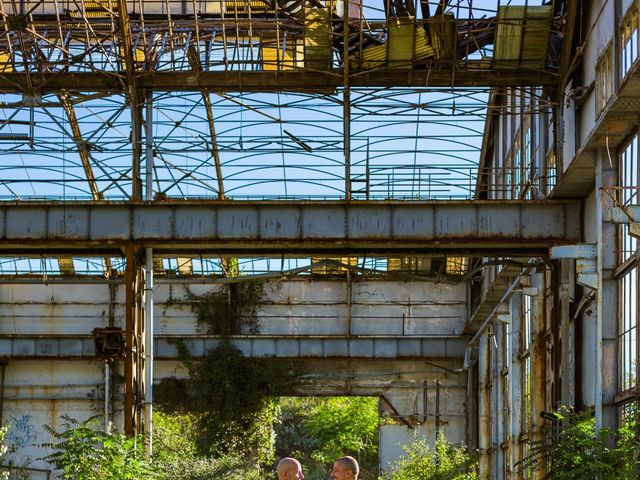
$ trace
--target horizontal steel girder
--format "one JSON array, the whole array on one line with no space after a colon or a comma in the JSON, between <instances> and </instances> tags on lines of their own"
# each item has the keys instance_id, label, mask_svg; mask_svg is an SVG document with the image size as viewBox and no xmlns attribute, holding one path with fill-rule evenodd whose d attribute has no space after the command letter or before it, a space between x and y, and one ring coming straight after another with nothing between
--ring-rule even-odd
<instances>
[{"instance_id":1,"label":"horizontal steel girder","mask_svg":"<svg viewBox=\"0 0 640 480\"><path fill-rule=\"evenodd\" d=\"M202 72L198 71L142 72L133 74L132 79L138 88L151 89L159 91L199 91L203 89L213 92L253 91L258 92L289 91L330 91L343 86L343 73L339 70L323 72L293 71L222 71ZM448 70L426 70L422 71L395 69L350 75L349 82L351 87L453 87L543 86L556 84L557 78L550 73L522 70L510 70L498 71L469 69L452 72ZM0 92L36 93L57 92L61 90L76 92L113 92L124 91L128 79L116 73L88 72L5 72L0 75Z\"/></svg>"},{"instance_id":2,"label":"horizontal steel girder","mask_svg":"<svg viewBox=\"0 0 640 480\"><path fill-rule=\"evenodd\" d=\"M299 255L318 253L426 253L430 251L479 252L498 252L505 255L535 253L546 254L549 246L581 243L580 201L536 202L473 201L445 202L224 202L189 201L148 204L114 203L15 203L0 205L0 253L40 254L44 251L55 252L90 251L95 253L117 251L125 244L154 247L157 253L182 252L247 255L273 253Z\"/></svg>"},{"instance_id":3,"label":"horizontal steel girder","mask_svg":"<svg viewBox=\"0 0 640 480\"><path fill-rule=\"evenodd\" d=\"M301 336L291 337L281 336L277 337L256 335L231 338L231 342L248 357L313 358L380 358L387 359L410 358L463 358L469 338L464 336L435 337L390 337L386 336L368 337L307 337ZM5 335L0 340L0 358L39 358L43 359L64 358L76 359L95 358L95 351L92 337L79 335ZM199 358L207 351L218 346L220 338L207 336L171 337L161 335L155 337L155 359L178 359L177 350L171 339L182 338L191 355Z\"/></svg>"}]
</instances>

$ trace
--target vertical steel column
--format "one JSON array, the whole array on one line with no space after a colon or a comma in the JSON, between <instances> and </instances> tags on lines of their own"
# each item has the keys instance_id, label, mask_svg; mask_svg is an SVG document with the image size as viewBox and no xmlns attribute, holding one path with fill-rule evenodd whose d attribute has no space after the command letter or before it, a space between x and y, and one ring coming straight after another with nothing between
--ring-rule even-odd
<instances>
[{"instance_id":1,"label":"vertical steel column","mask_svg":"<svg viewBox=\"0 0 640 480\"><path fill-rule=\"evenodd\" d=\"M494 466L494 477L499 478L505 478L504 471L503 451L500 446L504 440L504 411L502 407L503 385L501 379L502 361L503 329L499 322L496 322L494 330L493 342L494 355L492 355L492 384L494 408L494 412L493 419L494 425L493 444L496 446L493 452Z\"/></svg>"},{"instance_id":2,"label":"vertical steel column","mask_svg":"<svg viewBox=\"0 0 640 480\"><path fill-rule=\"evenodd\" d=\"M154 348L153 337L154 333L153 288L153 248L145 248L145 263L144 312L144 430L147 458L151 459L152 454L153 412L153 374ZM150 90L147 97L145 133L146 149L146 200L151 202L153 193L153 94Z\"/></svg>"},{"instance_id":3,"label":"vertical steel column","mask_svg":"<svg viewBox=\"0 0 640 480\"><path fill-rule=\"evenodd\" d=\"M538 294L532 300L531 325L532 329L531 336L532 341L531 352L531 437L530 442L541 441L543 433L540 412L547 410L547 338L549 334L546 321L545 277L543 273L537 272L531 275L532 287L537 288ZM534 473L534 478L542 480L547 472L539 471Z\"/></svg>"},{"instance_id":4,"label":"vertical steel column","mask_svg":"<svg viewBox=\"0 0 640 480\"><path fill-rule=\"evenodd\" d=\"M611 160L611 153L604 149L599 149L597 157L596 186L597 258L597 287L596 299L597 307L595 351L595 416L597 429L606 428L613 429L617 428L618 420L617 411L614 401L617 388L618 374L617 352L618 348L617 337L618 327L617 316L617 288L614 272L616 264L616 226L612 222L612 200L602 189L616 184L617 170Z\"/></svg>"},{"instance_id":5,"label":"vertical steel column","mask_svg":"<svg viewBox=\"0 0 640 480\"><path fill-rule=\"evenodd\" d=\"M110 367L109 360L104 361L104 388L105 392L104 397L104 431L109 434L111 430L110 401L110 388L111 390L110 381Z\"/></svg>"},{"instance_id":6,"label":"vertical steel column","mask_svg":"<svg viewBox=\"0 0 640 480\"><path fill-rule=\"evenodd\" d=\"M511 453L509 468L514 472L516 471L515 465L520 457L520 438L522 423L522 363L520 358L521 348L522 329L524 324L522 316L522 295L514 295L511 300L510 305L512 325L510 342L512 354L510 360L510 370L509 374L510 380L509 398L511 409L510 440L509 445Z\"/></svg>"},{"instance_id":7,"label":"vertical steel column","mask_svg":"<svg viewBox=\"0 0 640 480\"><path fill-rule=\"evenodd\" d=\"M131 436L134 434L134 424L135 410L134 403L135 395L134 390L135 384L134 380L135 376L134 353L135 317L135 291L136 269L135 248L132 244L125 247L126 259L125 282L125 349L124 372L124 434Z\"/></svg>"},{"instance_id":8,"label":"vertical steel column","mask_svg":"<svg viewBox=\"0 0 640 480\"><path fill-rule=\"evenodd\" d=\"M135 433L141 436L144 432L144 407L145 389L144 380L145 376L144 359L145 352L144 337L144 319L145 315L144 308L144 266L138 262L136 272L136 285L135 296L136 300L135 317L135 357L134 355L136 377L135 410Z\"/></svg>"},{"instance_id":9,"label":"vertical steel column","mask_svg":"<svg viewBox=\"0 0 640 480\"><path fill-rule=\"evenodd\" d=\"M485 334L479 340L478 367L479 383L478 381L479 391L478 413L479 433L478 445L479 451L479 480L488 480L492 478L491 465L491 429L490 406L490 394L491 390L490 381L490 354L489 335Z\"/></svg>"},{"instance_id":10,"label":"vertical steel column","mask_svg":"<svg viewBox=\"0 0 640 480\"><path fill-rule=\"evenodd\" d=\"M154 164L153 141L153 91L149 90L147 93L145 123L145 198L147 202L153 201L153 174Z\"/></svg>"},{"instance_id":11,"label":"vertical steel column","mask_svg":"<svg viewBox=\"0 0 640 480\"><path fill-rule=\"evenodd\" d=\"M349 64L349 11L348 0L343 0L343 83L344 87L343 94L343 133L344 149L345 171L345 200L351 200L351 185L350 174L351 168L350 149L350 106L351 102L350 97Z\"/></svg>"},{"instance_id":12,"label":"vertical steel column","mask_svg":"<svg viewBox=\"0 0 640 480\"><path fill-rule=\"evenodd\" d=\"M559 335L562 347L560 362L560 377L562 382L560 396L562 404L567 405L575 405L574 387L575 383L575 378L573 366L573 352L575 352L575 348L573 344L574 335L572 333L573 327L573 319L571 318L570 301L574 294L573 289L575 274L574 261L570 260L562 260L560 264L561 266L560 299L560 322Z\"/></svg>"},{"instance_id":13,"label":"vertical steel column","mask_svg":"<svg viewBox=\"0 0 640 480\"><path fill-rule=\"evenodd\" d=\"M5 377L7 362L2 361L4 362L0 362L0 425L4 424L3 423L4 394L5 386Z\"/></svg>"},{"instance_id":14,"label":"vertical steel column","mask_svg":"<svg viewBox=\"0 0 640 480\"><path fill-rule=\"evenodd\" d=\"M352 282L351 273L349 269L347 269L346 278L346 334L347 338L351 338L352 322Z\"/></svg>"}]
</instances>

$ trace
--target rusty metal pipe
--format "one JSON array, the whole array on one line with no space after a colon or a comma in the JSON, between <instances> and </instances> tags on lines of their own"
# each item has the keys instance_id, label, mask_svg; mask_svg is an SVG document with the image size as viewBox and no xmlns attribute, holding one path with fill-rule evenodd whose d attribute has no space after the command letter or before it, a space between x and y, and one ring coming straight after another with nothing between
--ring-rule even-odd
<instances>
[{"instance_id":1,"label":"rusty metal pipe","mask_svg":"<svg viewBox=\"0 0 640 480\"><path fill-rule=\"evenodd\" d=\"M145 323L144 327L145 337L145 361L144 365L145 371L145 387L144 410L145 441L147 446L146 455L150 460L152 453L152 428L153 424L152 420L153 400L153 385L154 335L153 323L154 319L153 310L153 250L147 247L146 252L145 277L145 285L144 294L145 302L144 317Z\"/></svg>"}]
</instances>

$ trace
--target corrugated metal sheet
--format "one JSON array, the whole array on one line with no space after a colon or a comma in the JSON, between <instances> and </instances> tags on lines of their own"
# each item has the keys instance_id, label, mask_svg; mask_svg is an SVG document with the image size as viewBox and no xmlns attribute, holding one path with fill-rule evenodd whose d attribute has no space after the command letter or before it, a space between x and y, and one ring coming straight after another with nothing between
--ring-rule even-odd
<instances>
[{"instance_id":1,"label":"corrugated metal sheet","mask_svg":"<svg viewBox=\"0 0 640 480\"><path fill-rule=\"evenodd\" d=\"M262 52L263 70L271 71L276 70L291 70L297 67L299 61L303 55L302 47L297 45L297 42L293 41L288 41L284 44L284 48L275 45L275 41L271 46L262 45Z\"/></svg>"},{"instance_id":2,"label":"corrugated metal sheet","mask_svg":"<svg viewBox=\"0 0 640 480\"><path fill-rule=\"evenodd\" d=\"M307 68L325 70L329 67L332 53L331 40L331 30L329 18L329 10L325 9L308 9L305 11L304 22L305 27L304 46L305 65Z\"/></svg>"},{"instance_id":3,"label":"corrugated metal sheet","mask_svg":"<svg viewBox=\"0 0 640 480\"><path fill-rule=\"evenodd\" d=\"M525 66L533 68L543 68L546 61L553 10L551 5L547 6L501 6L498 13L498 24L495 45L494 60L500 62L500 66Z\"/></svg>"},{"instance_id":4,"label":"corrugated metal sheet","mask_svg":"<svg viewBox=\"0 0 640 480\"><path fill-rule=\"evenodd\" d=\"M430 21L429 25L431 40L433 44L435 58L439 60L447 60L452 61L456 58L457 44L457 28L454 16L453 14L443 14Z\"/></svg>"},{"instance_id":5,"label":"corrugated metal sheet","mask_svg":"<svg viewBox=\"0 0 640 480\"><path fill-rule=\"evenodd\" d=\"M363 50L361 58L354 58L352 62L352 68L372 69L382 67L387 65L399 68L411 66L416 61L423 60L434 56L434 49L427 41L424 27L416 25L415 18L411 17L389 18L388 29L388 44L378 45Z\"/></svg>"}]
</instances>

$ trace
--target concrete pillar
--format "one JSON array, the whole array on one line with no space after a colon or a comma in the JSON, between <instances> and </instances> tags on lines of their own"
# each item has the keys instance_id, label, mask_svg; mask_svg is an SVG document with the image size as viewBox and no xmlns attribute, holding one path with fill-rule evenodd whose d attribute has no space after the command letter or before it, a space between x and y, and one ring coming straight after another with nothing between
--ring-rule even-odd
<instances>
[{"instance_id":1,"label":"concrete pillar","mask_svg":"<svg viewBox=\"0 0 640 480\"><path fill-rule=\"evenodd\" d=\"M492 436L491 425L491 408L490 404L491 398L491 355L489 334L485 334L479 340L479 355L478 359L479 391L478 408L479 416L479 480L488 480L492 478L491 457Z\"/></svg>"},{"instance_id":2,"label":"concrete pillar","mask_svg":"<svg viewBox=\"0 0 640 480\"><path fill-rule=\"evenodd\" d=\"M559 339L556 339L556 345L560 345L561 349L559 353L560 359L560 366L559 364L561 384L559 394L560 402L564 405L575 406L575 373L574 354L575 350L574 341L574 323L571 314L571 304L575 299L575 269L573 260L561 260L559 293L560 301L560 318Z\"/></svg>"},{"instance_id":3,"label":"concrete pillar","mask_svg":"<svg viewBox=\"0 0 640 480\"><path fill-rule=\"evenodd\" d=\"M614 275L616 264L616 225L611 223L613 203L611 197L602 189L617 184L617 162L610 162L611 154L604 149L599 149L597 157L596 186L597 226L597 261L598 287L596 300L597 312L596 334L594 347L596 362L595 366L596 378L594 395L596 428L616 429L618 425L617 409L614 403L618 381L618 342L617 285Z\"/></svg>"},{"instance_id":4,"label":"concrete pillar","mask_svg":"<svg viewBox=\"0 0 640 480\"><path fill-rule=\"evenodd\" d=\"M510 417L509 445L510 455L509 467L514 476L517 471L516 463L519 461L519 438L521 431L521 426L520 417L522 409L521 400L521 393L522 379L519 356L522 319L520 314L521 310L521 295L517 294L512 297L510 309L512 313L511 317L510 344L510 349L512 353L509 360L509 403L511 412Z\"/></svg>"},{"instance_id":5,"label":"concrete pillar","mask_svg":"<svg viewBox=\"0 0 640 480\"><path fill-rule=\"evenodd\" d=\"M531 285L538 290L538 294L532 297L532 310L531 333L532 344L531 349L531 433L530 442L538 441L542 439L543 420L539 413L548 409L547 388L549 382L547 365L548 349L548 334L545 299L545 278L543 273L537 272L532 275ZM534 472L534 477L542 480L545 476L545 471Z\"/></svg>"}]
</instances>

